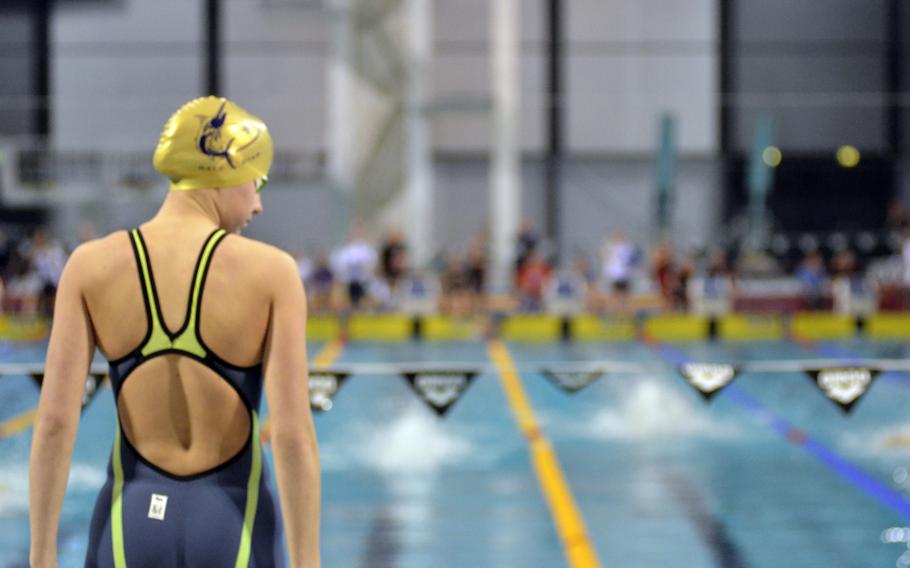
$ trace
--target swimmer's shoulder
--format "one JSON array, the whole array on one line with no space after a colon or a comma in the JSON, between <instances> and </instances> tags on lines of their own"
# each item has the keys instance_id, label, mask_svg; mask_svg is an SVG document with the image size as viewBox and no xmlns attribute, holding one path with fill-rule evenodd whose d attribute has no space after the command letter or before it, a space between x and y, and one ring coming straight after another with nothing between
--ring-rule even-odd
<instances>
[{"instance_id":1,"label":"swimmer's shoulder","mask_svg":"<svg viewBox=\"0 0 910 568\"><path fill-rule=\"evenodd\" d=\"M70 278L86 285L102 282L109 282L111 277L122 272L124 268L133 264L133 254L129 241L129 235L127 231L117 231L106 236L87 241L77 246L69 256L66 270L71 274Z\"/></svg>"},{"instance_id":2,"label":"swimmer's shoulder","mask_svg":"<svg viewBox=\"0 0 910 568\"><path fill-rule=\"evenodd\" d=\"M275 246L236 234L230 234L219 247L219 254L224 265L229 270L237 270L253 275L267 288L283 287L293 282L300 284L300 278L295 260L289 253Z\"/></svg>"}]
</instances>

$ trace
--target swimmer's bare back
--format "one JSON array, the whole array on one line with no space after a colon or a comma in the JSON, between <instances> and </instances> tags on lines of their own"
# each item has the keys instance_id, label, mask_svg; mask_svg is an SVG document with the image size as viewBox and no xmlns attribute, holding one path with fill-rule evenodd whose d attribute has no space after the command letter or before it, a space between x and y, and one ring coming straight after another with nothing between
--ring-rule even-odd
<instances>
[{"instance_id":1,"label":"swimmer's bare back","mask_svg":"<svg viewBox=\"0 0 910 568\"><path fill-rule=\"evenodd\" d=\"M295 566L318 566L319 464L307 392L305 336L306 301L295 263L289 255L272 246L233 234L224 237L211 257L199 306L198 333L205 345L227 363L243 368L262 363L270 418L275 467L291 563ZM241 452L251 432L250 415L235 389L208 367L188 356L166 353L145 362L124 383L117 402L124 436L142 457L163 470L181 477L216 468ZM149 320L130 232L121 231L79 247L67 267L67 288L78 290L94 344L112 362L130 353L148 336ZM188 227L162 219L140 226L165 330L175 335L187 322L194 276L201 249L215 227L202 224ZM64 297L57 304L66 310Z\"/></svg>"},{"instance_id":2,"label":"swimmer's bare back","mask_svg":"<svg viewBox=\"0 0 910 568\"><path fill-rule=\"evenodd\" d=\"M235 455L245 443L250 429L248 413L234 389L211 370L187 356L165 354L136 369L120 393L119 406L125 435L147 460L177 475L189 475L210 469ZM232 234L221 243L212 258L200 304L200 334L208 347L228 362L241 367L254 365L263 360L272 296L272 280L267 276L280 270L283 253L267 245ZM112 362L124 356L142 342L147 330L147 319L129 233L117 232L89 247L93 266L84 293L99 349ZM169 234L169 228L148 224L140 227L148 252L165 328L173 333L184 327L196 261L211 227L181 235Z\"/></svg>"}]
</instances>

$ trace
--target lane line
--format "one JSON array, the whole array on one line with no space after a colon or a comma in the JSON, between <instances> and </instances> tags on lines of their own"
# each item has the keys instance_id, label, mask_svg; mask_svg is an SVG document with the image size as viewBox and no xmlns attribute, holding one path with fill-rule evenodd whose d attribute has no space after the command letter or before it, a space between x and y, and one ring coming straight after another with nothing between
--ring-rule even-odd
<instances>
[{"instance_id":1,"label":"lane line","mask_svg":"<svg viewBox=\"0 0 910 568\"><path fill-rule=\"evenodd\" d=\"M789 442L802 449L855 488L901 516L905 521L910 522L910 503L902 495L810 436L803 430L773 412L736 385L729 385L717 396L725 396L750 412L758 421L767 425L782 436ZM677 365L687 362L688 358L682 351L664 344L649 342L652 347L669 363Z\"/></svg>"},{"instance_id":2,"label":"lane line","mask_svg":"<svg viewBox=\"0 0 910 568\"><path fill-rule=\"evenodd\" d=\"M32 427L36 419L38 404L18 415L0 422L0 440L17 435ZM104 385L108 384L108 379L106 374L105 377L97 384L96 389L100 389ZM83 405L83 412L86 406Z\"/></svg>"},{"instance_id":3,"label":"lane line","mask_svg":"<svg viewBox=\"0 0 910 568\"><path fill-rule=\"evenodd\" d=\"M505 345L499 341L491 341L488 345L488 352L497 369L507 400L522 433L528 442L534 468L542 491L551 513L570 568L600 568L601 564L591 543L582 517L559 463L555 452L540 428L511 356Z\"/></svg>"},{"instance_id":4,"label":"lane line","mask_svg":"<svg viewBox=\"0 0 910 568\"><path fill-rule=\"evenodd\" d=\"M35 420L37 412L37 407L35 407L3 422L0 426L0 439L13 436L22 432L31 427Z\"/></svg>"},{"instance_id":5,"label":"lane line","mask_svg":"<svg viewBox=\"0 0 910 568\"><path fill-rule=\"evenodd\" d=\"M345 346L345 341L340 337L336 337L324 346L315 356L313 362L313 366L320 367L326 367L330 366L339 358L343 351Z\"/></svg>"},{"instance_id":6,"label":"lane line","mask_svg":"<svg viewBox=\"0 0 910 568\"><path fill-rule=\"evenodd\" d=\"M672 470L665 470L662 474L661 479L663 483L670 491L696 529L703 542L713 556L718 567L723 568L748 568L749 564L741 550L728 531L722 517L713 513L696 485L680 471Z\"/></svg>"}]
</instances>

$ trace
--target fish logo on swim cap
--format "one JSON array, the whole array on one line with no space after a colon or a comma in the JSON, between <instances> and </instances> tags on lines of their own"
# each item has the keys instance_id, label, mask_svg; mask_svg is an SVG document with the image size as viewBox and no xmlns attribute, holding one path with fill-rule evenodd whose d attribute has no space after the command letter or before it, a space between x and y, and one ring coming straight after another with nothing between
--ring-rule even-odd
<instances>
[{"instance_id":1,"label":"fish logo on swim cap","mask_svg":"<svg viewBox=\"0 0 910 568\"><path fill-rule=\"evenodd\" d=\"M244 184L267 176L273 157L272 141L265 123L228 99L210 96L192 100L174 113L166 123L154 155L153 164L156 170L170 179L172 191L228 187Z\"/></svg>"}]
</instances>

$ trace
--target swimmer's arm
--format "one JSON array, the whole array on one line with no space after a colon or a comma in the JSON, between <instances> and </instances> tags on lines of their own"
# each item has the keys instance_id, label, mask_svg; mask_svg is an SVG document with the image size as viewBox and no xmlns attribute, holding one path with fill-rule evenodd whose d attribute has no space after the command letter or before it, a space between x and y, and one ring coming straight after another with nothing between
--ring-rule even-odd
<instances>
[{"instance_id":1,"label":"swimmer's arm","mask_svg":"<svg viewBox=\"0 0 910 568\"><path fill-rule=\"evenodd\" d=\"M288 256L279 259L274 270L273 291L268 335L264 357L265 384L271 423L271 442L291 565L295 568L318 568L320 564L319 543L320 496L320 469L317 442L309 404L306 345L306 298L294 261Z\"/></svg>"},{"instance_id":2,"label":"swimmer's arm","mask_svg":"<svg viewBox=\"0 0 910 568\"><path fill-rule=\"evenodd\" d=\"M71 463L72 451L80 418L81 402L91 360L95 347L91 322L82 295L82 275L88 262L84 248L76 250L64 269L58 290L43 383L35 422L30 459L29 482L29 510L31 534L30 563L31 567L56 566L56 543L59 520Z\"/></svg>"}]
</instances>

